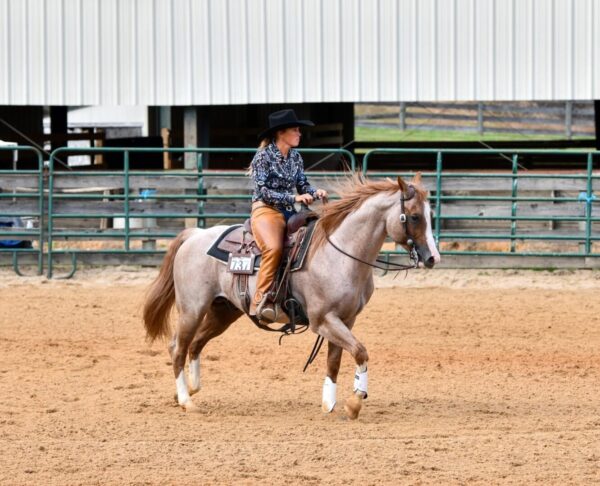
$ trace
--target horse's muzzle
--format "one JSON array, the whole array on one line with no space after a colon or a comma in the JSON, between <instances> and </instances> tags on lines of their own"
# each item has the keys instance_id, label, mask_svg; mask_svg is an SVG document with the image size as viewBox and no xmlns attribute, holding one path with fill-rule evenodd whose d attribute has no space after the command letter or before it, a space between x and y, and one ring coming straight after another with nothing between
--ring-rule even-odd
<instances>
[{"instance_id":1,"label":"horse's muzzle","mask_svg":"<svg viewBox=\"0 0 600 486\"><path fill-rule=\"evenodd\" d=\"M429 250L428 246L422 246L416 245L416 249L419 261L427 268L433 268L435 264L435 259Z\"/></svg>"}]
</instances>

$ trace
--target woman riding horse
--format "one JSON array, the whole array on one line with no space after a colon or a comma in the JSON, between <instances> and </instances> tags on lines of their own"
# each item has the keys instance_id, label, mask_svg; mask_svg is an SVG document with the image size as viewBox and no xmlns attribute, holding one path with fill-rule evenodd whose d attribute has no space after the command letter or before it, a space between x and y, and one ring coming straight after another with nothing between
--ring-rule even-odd
<instances>
[{"instance_id":1,"label":"woman riding horse","mask_svg":"<svg viewBox=\"0 0 600 486\"><path fill-rule=\"evenodd\" d=\"M304 173L302 156L294 149L299 145L301 136L300 126L315 126L310 120L298 120L294 110L286 109L269 114L269 128L259 134L260 144L257 152L252 161L250 170L254 186L252 202L251 225L253 235L258 246L262 253L262 259L258 274L256 290L248 312L262 321L272 322L277 319L276 308L269 290L272 285L281 260L287 220L295 213L294 203L311 204L315 198L327 201L327 192L321 189L317 189L310 185ZM294 196L294 187L299 194Z\"/></svg>"},{"instance_id":2,"label":"woman riding horse","mask_svg":"<svg viewBox=\"0 0 600 486\"><path fill-rule=\"evenodd\" d=\"M421 177L418 173L409 184L402 179L369 181L355 178L349 180L347 189L340 191L340 199L324 206L314 230L306 266L293 274L289 282L291 292L305 311L312 331L328 341L327 372L323 386L322 407L324 412L331 413L336 405L337 380L343 349L351 355L356 365L353 393L343 406L349 418L356 419L368 392L368 354L366 348L352 333L358 315L369 301L374 291L373 268L386 237L407 249L414 248L422 265L430 268L440 261L431 226L431 211L427 198L427 192L421 183ZM165 336L173 336L169 348L176 386L178 403L188 412L201 410L190 397L200 390L200 354L208 342L225 332L243 313L245 299L236 287L235 277L222 262L208 254L208 250L230 227L219 225L205 229L187 227L171 243L158 275L149 289L144 306L144 322L148 338L152 340ZM174 304L178 312L178 319L172 334L169 317ZM256 289L256 277L249 278L249 289ZM189 355L189 378L184 372L186 359ZM244 346L240 340L240 353Z\"/></svg>"}]
</instances>

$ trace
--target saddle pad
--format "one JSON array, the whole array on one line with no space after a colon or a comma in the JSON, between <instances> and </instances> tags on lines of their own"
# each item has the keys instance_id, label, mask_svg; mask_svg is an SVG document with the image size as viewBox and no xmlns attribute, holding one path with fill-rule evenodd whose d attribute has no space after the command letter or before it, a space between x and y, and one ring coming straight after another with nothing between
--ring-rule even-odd
<instances>
[{"instance_id":1,"label":"saddle pad","mask_svg":"<svg viewBox=\"0 0 600 486\"><path fill-rule=\"evenodd\" d=\"M237 237L238 230L244 225L234 225L224 231L214 242L207 252L208 255L226 264L229 258L230 252L235 251L240 244L241 238ZM315 226L316 221L311 221L305 229L306 231L300 247L297 256L292 264L290 271L296 271L302 269L309 247ZM251 251L256 254L254 265L255 270L260 267L261 256L259 250L254 246ZM284 256L289 251L289 247L286 245ZM250 241L251 236L247 235L247 241ZM236 237L232 236L232 232L236 232Z\"/></svg>"},{"instance_id":2,"label":"saddle pad","mask_svg":"<svg viewBox=\"0 0 600 486\"><path fill-rule=\"evenodd\" d=\"M229 247L231 242L227 242L227 245L223 244L227 237L233 232L243 227L243 225L233 225L225 230L214 242L207 252L208 255L226 264L228 261L230 253L233 249L233 247L230 252L219 247L223 245ZM254 269L256 270L260 267L261 256L257 249L253 249L256 256L254 262ZM239 247L239 241L235 244Z\"/></svg>"}]
</instances>

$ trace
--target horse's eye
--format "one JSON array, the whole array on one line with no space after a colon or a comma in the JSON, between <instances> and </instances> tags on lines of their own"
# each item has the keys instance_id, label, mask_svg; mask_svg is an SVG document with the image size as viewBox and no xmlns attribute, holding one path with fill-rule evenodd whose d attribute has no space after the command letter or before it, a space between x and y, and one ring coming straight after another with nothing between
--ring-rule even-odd
<instances>
[{"instance_id":1,"label":"horse's eye","mask_svg":"<svg viewBox=\"0 0 600 486\"><path fill-rule=\"evenodd\" d=\"M416 223L419 221L420 217L418 214L412 214L410 217L411 222Z\"/></svg>"}]
</instances>

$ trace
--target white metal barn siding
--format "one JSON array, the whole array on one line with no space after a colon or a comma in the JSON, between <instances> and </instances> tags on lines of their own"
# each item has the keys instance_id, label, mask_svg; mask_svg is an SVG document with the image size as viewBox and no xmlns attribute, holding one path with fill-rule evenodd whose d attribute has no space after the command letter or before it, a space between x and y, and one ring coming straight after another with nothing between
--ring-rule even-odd
<instances>
[{"instance_id":1,"label":"white metal barn siding","mask_svg":"<svg viewBox=\"0 0 600 486\"><path fill-rule=\"evenodd\" d=\"M0 105L198 105L285 102L493 100L600 99L600 0L0 0Z\"/></svg>"}]
</instances>

